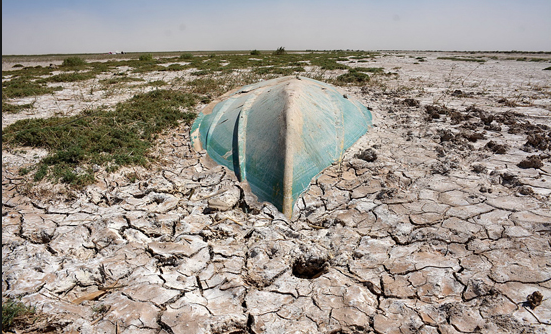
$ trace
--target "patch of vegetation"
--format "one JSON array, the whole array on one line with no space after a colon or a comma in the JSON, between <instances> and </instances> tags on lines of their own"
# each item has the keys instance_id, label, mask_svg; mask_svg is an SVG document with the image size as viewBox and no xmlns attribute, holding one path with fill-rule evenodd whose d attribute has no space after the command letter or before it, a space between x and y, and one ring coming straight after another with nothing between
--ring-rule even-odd
<instances>
[{"instance_id":1,"label":"patch of vegetation","mask_svg":"<svg viewBox=\"0 0 551 334\"><path fill-rule=\"evenodd\" d=\"M189 67L179 64L170 64L169 66L165 68L165 71L181 71L186 69Z\"/></svg>"},{"instance_id":2,"label":"patch of vegetation","mask_svg":"<svg viewBox=\"0 0 551 334\"><path fill-rule=\"evenodd\" d=\"M370 54L366 55L353 56L349 58L349 59L353 60L351 59L358 60L362 60L368 58L374 58L374 56Z\"/></svg>"},{"instance_id":3,"label":"patch of vegetation","mask_svg":"<svg viewBox=\"0 0 551 334\"><path fill-rule=\"evenodd\" d=\"M181 55L180 54L179 59L186 60L190 60L194 58L194 56L190 53L185 53Z\"/></svg>"},{"instance_id":4,"label":"patch of vegetation","mask_svg":"<svg viewBox=\"0 0 551 334\"><path fill-rule=\"evenodd\" d=\"M73 56L75 57L70 57L63 60L63 62L61 66L66 67L82 67L87 65L87 62L83 59L79 57Z\"/></svg>"},{"instance_id":5,"label":"patch of vegetation","mask_svg":"<svg viewBox=\"0 0 551 334\"><path fill-rule=\"evenodd\" d=\"M543 70L551 70L551 67L546 67L548 68L544 68Z\"/></svg>"},{"instance_id":6,"label":"patch of vegetation","mask_svg":"<svg viewBox=\"0 0 551 334\"><path fill-rule=\"evenodd\" d=\"M13 113L11 114L19 113L20 111L29 109L33 108L34 104L34 103L25 104L19 105L7 103L3 101L2 102L2 113Z\"/></svg>"},{"instance_id":7,"label":"patch of vegetation","mask_svg":"<svg viewBox=\"0 0 551 334\"><path fill-rule=\"evenodd\" d=\"M358 71L354 69L349 69L348 73L347 73L341 75L336 78L337 83L339 83L359 85L369 82L370 78L367 74Z\"/></svg>"},{"instance_id":8,"label":"patch of vegetation","mask_svg":"<svg viewBox=\"0 0 551 334\"><path fill-rule=\"evenodd\" d=\"M191 75L198 76L202 76L212 74L212 71L210 70L199 70L201 71L196 71L191 73Z\"/></svg>"},{"instance_id":9,"label":"patch of vegetation","mask_svg":"<svg viewBox=\"0 0 551 334\"><path fill-rule=\"evenodd\" d=\"M152 55L150 54L144 54L139 56L139 61L153 61L154 59Z\"/></svg>"},{"instance_id":10,"label":"patch of vegetation","mask_svg":"<svg viewBox=\"0 0 551 334\"><path fill-rule=\"evenodd\" d=\"M2 99L42 95L46 94L50 94L56 91L64 89L61 87L48 87L42 82L38 82L34 80L30 77L25 76L23 77L17 77L10 80L2 83Z\"/></svg>"},{"instance_id":11,"label":"patch of vegetation","mask_svg":"<svg viewBox=\"0 0 551 334\"><path fill-rule=\"evenodd\" d=\"M91 68L90 72L98 74L106 72L110 72L114 67L111 62L96 62L89 64L89 66Z\"/></svg>"},{"instance_id":12,"label":"patch of vegetation","mask_svg":"<svg viewBox=\"0 0 551 334\"><path fill-rule=\"evenodd\" d=\"M354 70L360 72L366 72L371 73L380 74L384 73L384 68L378 67L367 67L369 68L361 67L355 67Z\"/></svg>"},{"instance_id":13,"label":"patch of vegetation","mask_svg":"<svg viewBox=\"0 0 551 334\"><path fill-rule=\"evenodd\" d=\"M275 51L274 50L273 55L282 55L286 54L285 48L284 47L280 47Z\"/></svg>"},{"instance_id":14,"label":"patch of vegetation","mask_svg":"<svg viewBox=\"0 0 551 334\"><path fill-rule=\"evenodd\" d=\"M20 68L25 67L21 64L15 64L11 67L14 68Z\"/></svg>"},{"instance_id":15,"label":"patch of vegetation","mask_svg":"<svg viewBox=\"0 0 551 334\"><path fill-rule=\"evenodd\" d=\"M508 60L524 61L537 62L551 62L551 60L547 58L532 58L524 57L521 57L517 58L505 58Z\"/></svg>"},{"instance_id":16,"label":"patch of vegetation","mask_svg":"<svg viewBox=\"0 0 551 334\"><path fill-rule=\"evenodd\" d=\"M107 85L112 85L129 82L144 81L146 81L144 79L140 78L136 78L125 76L115 76L117 77L112 77L114 78L100 80L100 83Z\"/></svg>"},{"instance_id":17,"label":"patch of vegetation","mask_svg":"<svg viewBox=\"0 0 551 334\"><path fill-rule=\"evenodd\" d=\"M283 68L279 67L260 67L262 68L258 68L254 69L254 73L262 75L267 74L279 74L284 76L291 75L295 73L305 72L305 69L302 67Z\"/></svg>"},{"instance_id":18,"label":"patch of vegetation","mask_svg":"<svg viewBox=\"0 0 551 334\"><path fill-rule=\"evenodd\" d=\"M321 67L321 69L328 70L346 69L350 69L350 67L346 65L342 64L336 62L335 59L327 57L317 57L313 59L312 58L311 63L312 65Z\"/></svg>"},{"instance_id":19,"label":"patch of vegetation","mask_svg":"<svg viewBox=\"0 0 551 334\"><path fill-rule=\"evenodd\" d=\"M24 167L22 168L20 168L18 172L21 176L28 174L30 171L31 173L32 168L28 168Z\"/></svg>"},{"instance_id":20,"label":"patch of vegetation","mask_svg":"<svg viewBox=\"0 0 551 334\"><path fill-rule=\"evenodd\" d=\"M155 90L148 93L136 95L127 102L119 103L114 110L101 109L87 110L79 115L70 117L54 117L46 119L28 119L19 121L5 128L2 134L3 144L47 148L50 152L37 166L34 178L37 181L47 178L55 182L69 183L75 186L83 186L94 182L94 173L91 166L95 164L106 166L108 171L112 171L123 165L146 165L148 161L147 156L148 150L159 133L183 122L190 123L196 117L195 113L181 111L197 104L198 97L192 94L175 91Z\"/></svg>"},{"instance_id":21,"label":"patch of vegetation","mask_svg":"<svg viewBox=\"0 0 551 334\"><path fill-rule=\"evenodd\" d=\"M486 62L486 60L478 58L470 58L452 57L437 57L437 59L450 60L454 61L458 61L477 62L482 63Z\"/></svg>"},{"instance_id":22,"label":"patch of vegetation","mask_svg":"<svg viewBox=\"0 0 551 334\"><path fill-rule=\"evenodd\" d=\"M146 84L145 85L149 86L158 87L166 85L168 85L168 83L162 80L157 80L149 82Z\"/></svg>"},{"instance_id":23,"label":"patch of vegetation","mask_svg":"<svg viewBox=\"0 0 551 334\"><path fill-rule=\"evenodd\" d=\"M36 81L40 83L51 82L57 83L66 82L72 82L83 81L95 78L96 74L95 73L87 72L78 72L74 72L66 73L62 73L55 75L49 77L44 79L43 79Z\"/></svg>"},{"instance_id":24,"label":"patch of vegetation","mask_svg":"<svg viewBox=\"0 0 551 334\"><path fill-rule=\"evenodd\" d=\"M2 300L2 331L8 331L14 326L16 322L22 318L27 317L35 313L35 308L24 304L20 301L12 299Z\"/></svg>"},{"instance_id":25,"label":"patch of vegetation","mask_svg":"<svg viewBox=\"0 0 551 334\"><path fill-rule=\"evenodd\" d=\"M191 92L203 95L208 94L212 96L217 96L223 94L224 90L226 90L227 85L227 81L221 78L208 77L206 78L199 78L191 81L187 83L188 86Z\"/></svg>"},{"instance_id":26,"label":"patch of vegetation","mask_svg":"<svg viewBox=\"0 0 551 334\"><path fill-rule=\"evenodd\" d=\"M204 95L201 102L208 103L213 98L221 95L235 88L257 82L261 79L266 79L266 80L274 78L279 76L269 74L263 75L259 75L253 72L236 75L232 75L214 76L214 75L198 78L188 82L187 81L185 90L194 94Z\"/></svg>"},{"instance_id":27,"label":"patch of vegetation","mask_svg":"<svg viewBox=\"0 0 551 334\"><path fill-rule=\"evenodd\" d=\"M261 52L255 49L254 51L253 49L250 53L250 55L255 55L253 56L261 55Z\"/></svg>"}]
</instances>

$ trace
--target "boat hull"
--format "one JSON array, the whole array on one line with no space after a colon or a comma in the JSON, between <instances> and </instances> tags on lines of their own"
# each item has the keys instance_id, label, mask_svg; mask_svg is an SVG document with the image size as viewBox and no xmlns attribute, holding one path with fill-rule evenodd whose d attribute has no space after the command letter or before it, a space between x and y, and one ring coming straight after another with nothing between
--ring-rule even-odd
<instances>
[{"instance_id":1,"label":"boat hull","mask_svg":"<svg viewBox=\"0 0 551 334\"><path fill-rule=\"evenodd\" d=\"M372 116L369 110L358 102L347 99L334 87L325 83L307 78L294 76L275 79L246 86L227 94L210 104L203 110L194 123L191 130L191 136L194 147L198 150L205 150L214 161L233 170L240 181L247 182L260 201L269 201L290 218L292 214L294 203L301 193L307 189L312 179L328 166L341 160L344 152L368 130L372 121Z\"/></svg>"}]
</instances>

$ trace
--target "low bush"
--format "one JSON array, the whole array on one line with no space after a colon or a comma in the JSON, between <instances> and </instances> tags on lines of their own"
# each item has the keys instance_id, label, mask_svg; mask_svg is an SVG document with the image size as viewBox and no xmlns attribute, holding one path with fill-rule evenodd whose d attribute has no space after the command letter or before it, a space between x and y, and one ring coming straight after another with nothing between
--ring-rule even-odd
<instances>
[{"instance_id":1,"label":"low bush","mask_svg":"<svg viewBox=\"0 0 551 334\"><path fill-rule=\"evenodd\" d=\"M153 61L154 59L152 55L150 54L142 54L144 55L140 55L139 58L140 61Z\"/></svg>"},{"instance_id":2,"label":"low bush","mask_svg":"<svg viewBox=\"0 0 551 334\"><path fill-rule=\"evenodd\" d=\"M179 58L185 60L190 60L194 58L194 56L190 53L185 53L181 55L180 54Z\"/></svg>"},{"instance_id":3,"label":"low bush","mask_svg":"<svg viewBox=\"0 0 551 334\"><path fill-rule=\"evenodd\" d=\"M19 318L31 315L35 313L35 307L27 306L21 302L17 300L12 299L2 300L2 331L9 331L14 324Z\"/></svg>"},{"instance_id":4,"label":"low bush","mask_svg":"<svg viewBox=\"0 0 551 334\"><path fill-rule=\"evenodd\" d=\"M282 55L286 54L285 48L284 47L280 47L275 51L274 50L273 55Z\"/></svg>"},{"instance_id":5,"label":"low bush","mask_svg":"<svg viewBox=\"0 0 551 334\"><path fill-rule=\"evenodd\" d=\"M23 104L19 105L7 103L3 101L2 104L2 113L10 113L14 114L20 112L20 111L29 109L33 108L34 104L35 103Z\"/></svg>"},{"instance_id":6,"label":"low bush","mask_svg":"<svg viewBox=\"0 0 551 334\"><path fill-rule=\"evenodd\" d=\"M62 66L65 67L81 67L87 65L87 62L83 59L79 57L73 56L75 57L70 57L63 60Z\"/></svg>"},{"instance_id":7,"label":"low bush","mask_svg":"<svg viewBox=\"0 0 551 334\"><path fill-rule=\"evenodd\" d=\"M30 77L17 77L10 80L2 82L2 99L9 98L14 98L50 94L54 92L62 89L62 87L47 87L43 82L37 81Z\"/></svg>"},{"instance_id":8,"label":"low bush","mask_svg":"<svg viewBox=\"0 0 551 334\"><path fill-rule=\"evenodd\" d=\"M82 186L94 182L94 175L90 166L94 164L110 166L110 170L115 170L118 166L135 164L144 165L148 162L147 156L148 150L159 133L182 122L190 123L195 117L195 113L181 111L197 104L198 97L192 94L165 90L155 90L148 93L136 95L127 102L119 103L114 110L100 109L85 111L79 115L68 117L54 117L46 119L31 119L21 120L5 128L2 134L2 140L5 144L46 148L50 151L47 157L41 160L33 178L38 181L46 177L55 182L61 182Z\"/></svg>"},{"instance_id":9,"label":"low bush","mask_svg":"<svg viewBox=\"0 0 551 334\"><path fill-rule=\"evenodd\" d=\"M354 69L350 69L348 72L337 77L336 79L338 83L353 84L363 84L369 82L370 78L367 74L360 72Z\"/></svg>"}]
</instances>

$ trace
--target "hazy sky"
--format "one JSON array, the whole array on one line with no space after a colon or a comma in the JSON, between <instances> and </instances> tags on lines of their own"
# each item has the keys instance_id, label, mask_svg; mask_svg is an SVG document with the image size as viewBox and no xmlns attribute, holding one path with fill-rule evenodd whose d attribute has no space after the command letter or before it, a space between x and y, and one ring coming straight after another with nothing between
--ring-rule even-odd
<instances>
[{"instance_id":1,"label":"hazy sky","mask_svg":"<svg viewBox=\"0 0 551 334\"><path fill-rule=\"evenodd\" d=\"M289 50L299 49L426 50L508 50L551 51L551 0L334 0L256 0L252 1L228 0L46 0L2 0L2 54L97 53L116 51L136 52L141 51L242 50L273 50L281 46Z\"/></svg>"}]
</instances>

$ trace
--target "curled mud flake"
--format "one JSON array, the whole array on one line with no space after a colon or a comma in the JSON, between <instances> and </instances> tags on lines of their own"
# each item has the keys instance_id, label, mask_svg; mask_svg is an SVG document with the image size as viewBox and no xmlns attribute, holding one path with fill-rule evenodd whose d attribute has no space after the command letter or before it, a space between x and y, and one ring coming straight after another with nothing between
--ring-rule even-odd
<instances>
[{"instance_id":1,"label":"curled mud flake","mask_svg":"<svg viewBox=\"0 0 551 334\"><path fill-rule=\"evenodd\" d=\"M529 135L528 134L527 141L525 144L525 146L534 148L535 149L543 151L550 147L551 147L551 132L547 137L543 134L537 133Z\"/></svg>"},{"instance_id":2,"label":"curled mud flake","mask_svg":"<svg viewBox=\"0 0 551 334\"><path fill-rule=\"evenodd\" d=\"M509 172L505 172L500 174L501 178L501 183L503 186L510 187L515 187L520 186L522 185L518 179L519 178L515 175Z\"/></svg>"},{"instance_id":3,"label":"curled mud flake","mask_svg":"<svg viewBox=\"0 0 551 334\"><path fill-rule=\"evenodd\" d=\"M456 169L458 168L458 164L454 161L450 161L446 160L447 161L440 161L432 164L431 167L431 173L434 174L447 175L449 174L451 170Z\"/></svg>"},{"instance_id":4,"label":"curled mud flake","mask_svg":"<svg viewBox=\"0 0 551 334\"><path fill-rule=\"evenodd\" d=\"M470 105L472 106L467 107L465 111L465 112L474 113L484 113L485 111L481 109L474 106L474 105Z\"/></svg>"},{"instance_id":5,"label":"curled mud flake","mask_svg":"<svg viewBox=\"0 0 551 334\"><path fill-rule=\"evenodd\" d=\"M312 257L300 257L294 261L292 268L292 272L293 276L300 278L307 279L314 279L322 275L327 272L328 261L324 258Z\"/></svg>"},{"instance_id":6,"label":"curled mud flake","mask_svg":"<svg viewBox=\"0 0 551 334\"><path fill-rule=\"evenodd\" d=\"M483 193L491 193L493 192L492 188L489 188L485 186L481 186L479 189L480 192Z\"/></svg>"},{"instance_id":7,"label":"curled mud flake","mask_svg":"<svg viewBox=\"0 0 551 334\"><path fill-rule=\"evenodd\" d=\"M515 112L507 111L507 112L495 115L495 119L498 123L502 123L506 125L513 125L517 123L518 118L521 118L525 116L523 115Z\"/></svg>"},{"instance_id":8,"label":"curled mud flake","mask_svg":"<svg viewBox=\"0 0 551 334\"><path fill-rule=\"evenodd\" d=\"M492 123L487 125L486 126L485 124L484 129L490 131L499 132L503 129L498 124Z\"/></svg>"},{"instance_id":9,"label":"curled mud flake","mask_svg":"<svg viewBox=\"0 0 551 334\"><path fill-rule=\"evenodd\" d=\"M469 120L473 118L474 117L470 115L462 112L457 111L453 111L449 114L451 121L451 123L454 124L458 124L465 121Z\"/></svg>"},{"instance_id":10,"label":"curled mud flake","mask_svg":"<svg viewBox=\"0 0 551 334\"><path fill-rule=\"evenodd\" d=\"M461 128L468 130L472 130L473 131L478 129L478 127L482 126L481 122L469 122L465 121L461 126ZM454 124L453 122L452 124Z\"/></svg>"},{"instance_id":11,"label":"curled mud flake","mask_svg":"<svg viewBox=\"0 0 551 334\"><path fill-rule=\"evenodd\" d=\"M474 164L472 165L471 166L471 170L476 173L485 173L487 170L488 169L484 166L480 164Z\"/></svg>"},{"instance_id":12,"label":"curled mud flake","mask_svg":"<svg viewBox=\"0 0 551 334\"><path fill-rule=\"evenodd\" d=\"M386 188L384 189L383 189L378 193L376 197L377 199L382 200L389 199L394 197L396 193L396 189L392 188Z\"/></svg>"},{"instance_id":13,"label":"curled mud flake","mask_svg":"<svg viewBox=\"0 0 551 334\"><path fill-rule=\"evenodd\" d=\"M534 190L530 187L525 185L518 187L518 192L522 195L532 195L534 194Z\"/></svg>"},{"instance_id":14,"label":"curled mud flake","mask_svg":"<svg viewBox=\"0 0 551 334\"><path fill-rule=\"evenodd\" d=\"M537 291L534 291L533 293L527 296L527 302L528 306L532 309L534 309L541 304L543 300L543 296L541 292Z\"/></svg>"},{"instance_id":15,"label":"curled mud flake","mask_svg":"<svg viewBox=\"0 0 551 334\"><path fill-rule=\"evenodd\" d=\"M511 101L505 98L502 98L497 101L497 102L503 104L508 107L515 107L518 105L513 101Z\"/></svg>"},{"instance_id":16,"label":"curled mud flake","mask_svg":"<svg viewBox=\"0 0 551 334\"><path fill-rule=\"evenodd\" d=\"M433 119L439 119L441 115L445 115L450 113L452 111L447 108L436 105L428 105L426 106L425 107L425 111L428 115L427 121L428 120L429 121Z\"/></svg>"},{"instance_id":17,"label":"curled mud flake","mask_svg":"<svg viewBox=\"0 0 551 334\"><path fill-rule=\"evenodd\" d=\"M420 106L420 102L418 100L410 98L405 98L403 102L404 104L410 107L418 107Z\"/></svg>"},{"instance_id":18,"label":"curled mud flake","mask_svg":"<svg viewBox=\"0 0 551 334\"><path fill-rule=\"evenodd\" d=\"M461 131L461 136L471 142L477 142L477 140L481 139L485 139L485 137L483 133L479 132Z\"/></svg>"},{"instance_id":19,"label":"curled mud flake","mask_svg":"<svg viewBox=\"0 0 551 334\"><path fill-rule=\"evenodd\" d=\"M543 163L538 155L532 155L521 161L517 166L524 169L531 168L539 168L543 167Z\"/></svg>"},{"instance_id":20,"label":"curled mud flake","mask_svg":"<svg viewBox=\"0 0 551 334\"><path fill-rule=\"evenodd\" d=\"M357 158L361 159L367 162L372 162L377 160L377 154L375 150L371 148L369 148L357 154L356 157Z\"/></svg>"},{"instance_id":21,"label":"curled mud flake","mask_svg":"<svg viewBox=\"0 0 551 334\"><path fill-rule=\"evenodd\" d=\"M496 154L506 154L508 149L507 145L501 144L499 144L493 141L489 141L486 145L485 148L491 151Z\"/></svg>"},{"instance_id":22,"label":"curled mud flake","mask_svg":"<svg viewBox=\"0 0 551 334\"><path fill-rule=\"evenodd\" d=\"M452 141L455 139L455 135L451 130L447 129L441 129L443 130L439 130L438 133L440 137L440 142L451 141Z\"/></svg>"}]
</instances>

